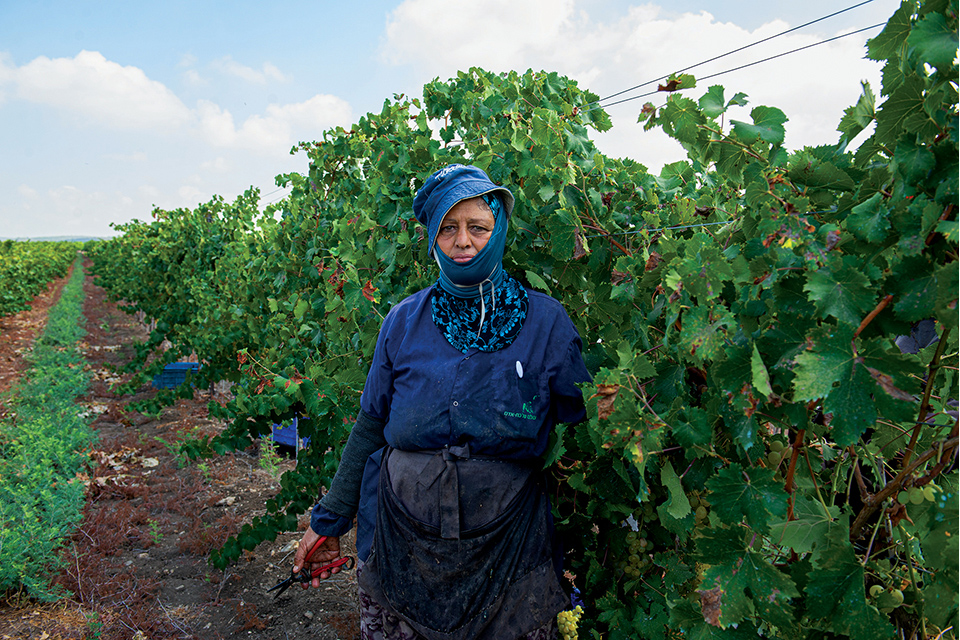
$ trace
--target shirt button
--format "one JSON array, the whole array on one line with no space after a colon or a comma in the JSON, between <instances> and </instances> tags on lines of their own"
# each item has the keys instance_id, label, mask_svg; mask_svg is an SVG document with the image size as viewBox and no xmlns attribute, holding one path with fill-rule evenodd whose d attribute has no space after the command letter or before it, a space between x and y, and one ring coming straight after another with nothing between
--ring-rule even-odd
<instances>
[{"instance_id":1,"label":"shirt button","mask_svg":"<svg viewBox=\"0 0 960 640\"><path fill-rule=\"evenodd\" d=\"M459 403L457 401L453 401L453 403L452 403L454 407L457 407Z\"/></svg>"}]
</instances>

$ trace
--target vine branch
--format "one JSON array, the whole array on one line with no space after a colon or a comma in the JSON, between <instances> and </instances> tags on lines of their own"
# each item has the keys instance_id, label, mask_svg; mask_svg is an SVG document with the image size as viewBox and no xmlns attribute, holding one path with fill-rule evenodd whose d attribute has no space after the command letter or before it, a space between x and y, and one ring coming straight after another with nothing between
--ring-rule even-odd
<instances>
[{"instance_id":1,"label":"vine branch","mask_svg":"<svg viewBox=\"0 0 960 640\"><path fill-rule=\"evenodd\" d=\"M929 449L922 454L913 462L899 473L897 477L890 481L878 492L872 496L868 495L864 501L864 506L857 515L850 529L850 540L856 539L869 518L882 504L885 500L899 491L905 478L922 465L942 451L940 462L952 457L960 441L957 436L957 426L955 425L948 439Z\"/></svg>"},{"instance_id":2,"label":"vine branch","mask_svg":"<svg viewBox=\"0 0 960 640\"><path fill-rule=\"evenodd\" d=\"M916 425L914 427L913 432L905 453L901 467L905 468L909 463L919 437L920 432L925 422L929 409L930 398L937 373L940 367L940 363L941 357L951 331L951 327L944 327L943 331L934 356L929 366L927 379Z\"/></svg>"},{"instance_id":3,"label":"vine branch","mask_svg":"<svg viewBox=\"0 0 960 640\"><path fill-rule=\"evenodd\" d=\"M794 480L796 465L800 450L804 445L805 429L799 429L793 444L791 459L786 476L785 491L789 494L788 509L788 521L795 520L794 507L795 500L794 491Z\"/></svg>"},{"instance_id":4,"label":"vine branch","mask_svg":"<svg viewBox=\"0 0 960 640\"><path fill-rule=\"evenodd\" d=\"M872 321L893 299L893 295L887 295L864 319L858 327L854 334L854 338L858 337L860 334Z\"/></svg>"}]
</instances>

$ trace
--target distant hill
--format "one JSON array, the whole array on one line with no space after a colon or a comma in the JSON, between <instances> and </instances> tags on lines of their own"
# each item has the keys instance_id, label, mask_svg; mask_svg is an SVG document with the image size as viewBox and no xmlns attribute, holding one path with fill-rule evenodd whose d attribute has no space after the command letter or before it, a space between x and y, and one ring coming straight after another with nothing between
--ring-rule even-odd
<instances>
[{"instance_id":1,"label":"distant hill","mask_svg":"<svg viewBox=\"0 0 960 640\"><path fill-rule=\"evenodd\" d=\"M68 242L85 242L91 240L98 240L104 238L87 236L48 236L46 237L40 237L28 238L24 237L10 238L0 237L0 241L10 239L17 241L28 241L43 242L47 241L52 242L59 242L63 241Z\"/></svg>"}]
</instances>

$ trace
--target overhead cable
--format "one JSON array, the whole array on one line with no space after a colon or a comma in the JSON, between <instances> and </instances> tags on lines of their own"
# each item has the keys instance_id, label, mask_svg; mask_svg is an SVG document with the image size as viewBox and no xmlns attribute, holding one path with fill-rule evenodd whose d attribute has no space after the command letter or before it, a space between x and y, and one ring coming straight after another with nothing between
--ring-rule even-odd
<instances>
[{"instance_id":1,"label":"overhead cable","mask_svg":"<svg viewBox=\"0 0 960 640\"><path fill-rule=\"evenodd\" d=\"M841 10L778 33L711 58L689 66L688 66L673 73L678 74L726 57L771 40L836 16L848 11L873 2L875 0L866 0ZM660 81L671 77L669 76L663 76L607 96L596 101L598 103L602 102L637 89Z\"/></svg>"},{"instance_id":2,"label":"overhead cable","mask_svg":"<svg viewBox=\"0 0 960 640\"><path fill-rule=\"evenodd\" d=\"M876 24L797 48L729 69L697 78L698 82L753 66L824 44L861 33L862 32L884 26L887 23L878 23ZM655 95L663 91L657 90L594 107L585 110L592 110L596 108L604 108L645 97ZM620 95L625 92L621 92L613 95Z\"/></svg>"}]
</instances>

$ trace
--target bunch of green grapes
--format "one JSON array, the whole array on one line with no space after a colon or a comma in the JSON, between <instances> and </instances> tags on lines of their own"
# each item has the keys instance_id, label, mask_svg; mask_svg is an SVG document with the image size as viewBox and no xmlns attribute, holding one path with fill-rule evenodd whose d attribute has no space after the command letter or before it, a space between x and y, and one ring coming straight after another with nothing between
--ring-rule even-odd
<instances>
[{"instance_id":1,"label":"bunch of green grapes","mask_svg":"<svg viewBox=\"0 0 960 640\"><path fill-rule=\"evenodd\" d=\"M655 521L657 516L652 502L646 501L633 511L632 516L634 521L630 522L631 530L627 532L625 539L627 547L626 552L619 563L618 567L626 576L636 579L651 565L650 553L653 549L653 542L647 538L647 534L643 526L645 521Z\"/></svg>"},{"instance_id":2,"label":"bunch of green grapes","mask_svg":"<svg viewBox=\"0 0 960 640\"><path fill-rule=\"evenodd\" d=\"M880 611L887 614L904 603L904 594L900 589L892 588L886 588L878 583L870 587L869 594Z\"/></svg>"},{"instance_id":3,"label":"bunch of green grapes","mask_svg":"<svg viewBox=\"0 0 960 640\"><path fill-rule=\"evenodd\" d=\"M770 444L769 451L767 455L767 461L770 467L771 468L776 469L784 460L788 460L792 454L791 447L779 440L773 440Z\"/></svg>"},{"instance_id":4,"label":"bunch of green grapes","mask_svg":"<svg viewBox=\"0 0 960 640\"><path fill-rule=\"evenodd\" d=\"M561 611L558 615L557 622L561 637L565 640L577 640L578 636L578 624L583 612L582 607L578 605L574 609Z\"/></svg>"},{"instance_id":5,"label":"bunch of green grapes","mask_svg":"<svg viewBox=\"0 0 960 640\"><path fill-rule=\"evenodd\" d=\"M919 505L925 501L932 502L936 500L938 489L934 484L928 484L922 487L913 486L908 489L902 490L898 493L897 498L898 502L903 505L910 504Z\"/></svg>"},{"instance_id":6,"label":"bunch of green grapes","mask_svg":"<svg viewBox=\"0 0 960 640\"><path fill-rule=\"evenodd\" d=\"M645 530L641 529L638 531L630 531L626 533L627 553L626 560L621 561L620 568L628 577L637 578L649 567L651 561L649 555L653 549L653 542L647 539Z\"/></svg>"},{"instance_id":7,"label":"bunch of green grapes","mask_svg":"<svg viewBox=\"0 0 960 640\"><path fill-rule=\"evenodd\" d=\"M703 526L708 524L708 509L710 505L705 498L696 494L690 494L688 498L691 508L695 514L697 526Z\"/></svg>"}]
</instances>

